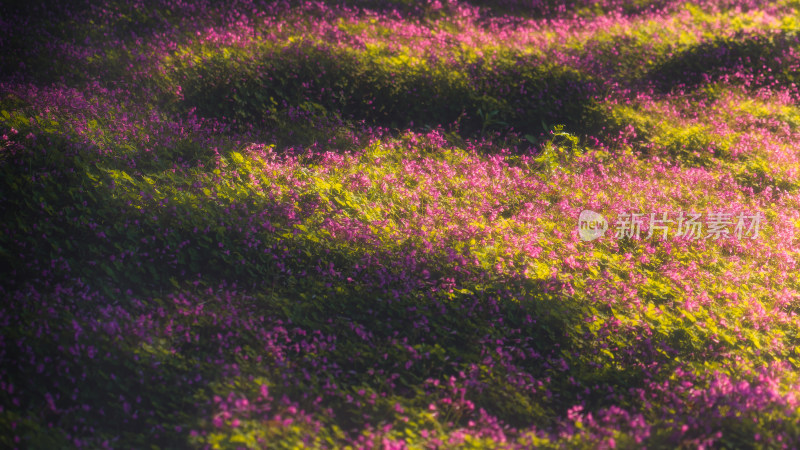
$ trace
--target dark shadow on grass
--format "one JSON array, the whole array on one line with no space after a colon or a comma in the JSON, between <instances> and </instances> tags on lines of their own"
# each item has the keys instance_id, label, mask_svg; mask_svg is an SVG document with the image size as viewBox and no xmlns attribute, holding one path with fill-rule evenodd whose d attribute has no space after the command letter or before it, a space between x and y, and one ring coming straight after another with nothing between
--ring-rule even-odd
<instances>
[{"instance_id":1,"label":"dark shadow on grass","mask_svg":"<svg viewBox=\"0 0 800 450\"><path fill-rule=\"evenodd\" d=\"M778 32L762 34L738 32L734 37L720 38L698 44L687 49L659 64L645 77L663 92L668 92L677 88L692 89L710 81L714 81L728 75L734 83L748 83L751 88L776 85L786 87L800 81L800 74L797 70L797 58L791 56L791 52L800 49L800 37L786 32Z\"/></svg>"},{"instance_id":2,"label":"dark shadow on grass","mask_svg":"<svg viewBox=\"0 0 800 450\"><path fill-rule=\"evenodd\" d=\"M320 117L359 122L396 129L414 128L423 129L454 124L463 136L476 136L492 131L512 129L521 133L538 133L543 124L564 124L577 132L590 128L586 121L598 86L594 80L572 69L542 62L526 56L507 57L497 61L485 60L453 68L436 67L434 62L410 63L391 68L386 61L362 54L346 53L322 46L297 43L250 60L213 57L200 66L177 68L179 78L183 78L184 109L196 108L197 114L245 124L260 123L275 127L287 120L312 123Z\"/></svg>"}]
</instances>

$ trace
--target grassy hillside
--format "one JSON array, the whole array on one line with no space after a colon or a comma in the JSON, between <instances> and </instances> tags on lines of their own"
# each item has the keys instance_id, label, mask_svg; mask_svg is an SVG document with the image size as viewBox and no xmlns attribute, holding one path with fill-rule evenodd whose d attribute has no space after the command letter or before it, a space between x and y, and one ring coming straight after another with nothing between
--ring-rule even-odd
<instances>
[{"instance_id":1,"label":"grassy hillside","mask_svg":"<svg viewBox=\"0 0 800 450\"><path fill-rule=\"evenodd\" d=\"M11 2L0 9L0 448L795 448L800 446L800 283L796 234L800 225L800 6L797 2L627 0L554 2L510 0L482 1L207 2L109 0L85 3ZM609 229L596 240L583 239L578 218L585 209L604 215Z\"/></svg>"}]
</instances>

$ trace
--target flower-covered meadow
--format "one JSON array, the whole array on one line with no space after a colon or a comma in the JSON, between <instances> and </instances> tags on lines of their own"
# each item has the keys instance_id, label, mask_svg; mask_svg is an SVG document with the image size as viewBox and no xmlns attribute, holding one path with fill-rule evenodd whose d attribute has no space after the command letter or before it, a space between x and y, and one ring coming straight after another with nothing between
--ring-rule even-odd
<instances>
[{"instance_id":1,"label":"flower-covered meadow","mask_svg":"<svg viewBox=\"0 0 800 450\"><path fill-rule=\"evenodd\" d=\"M11 2L0 9L0 448L795 448L800 446L800 279L797 269L800 210L800 6L796 1L571 0L270 2L259 1L106 0L101 2ZM731 215L730 232L706 238L649 228L651 213L674 220L684 213ZM601 213L612 225L599 240L581 239L578 217L583 209ZM618 232L615 225L630 214L642 214L641 234ZM737 237L733 227L738 216L760 217L760 228Z\"/></svg>"}]
</instances>

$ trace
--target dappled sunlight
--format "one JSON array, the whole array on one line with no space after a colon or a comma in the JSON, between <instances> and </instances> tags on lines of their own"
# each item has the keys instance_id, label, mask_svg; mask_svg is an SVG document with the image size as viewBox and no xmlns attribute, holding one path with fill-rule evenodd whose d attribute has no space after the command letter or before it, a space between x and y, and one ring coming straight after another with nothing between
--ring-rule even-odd
<instances>
[{"instance_id":1,"label":"dappled sunlight","mask_svg":"<svg viewBox=\"0 0 800 450\"><path fill-rule=\"evenodd\" d=\"M159 0L145 4L14 6L0 29L7 65L0 72L0 289L0 446L12 448L116 447L193 448L457 448L796 447L800 441L798 390L800 308L797 238L800 222L798 44L797 2L618 0L595 2L446 1L242 2L223 6Z\"/></svg>"}]
</instances>

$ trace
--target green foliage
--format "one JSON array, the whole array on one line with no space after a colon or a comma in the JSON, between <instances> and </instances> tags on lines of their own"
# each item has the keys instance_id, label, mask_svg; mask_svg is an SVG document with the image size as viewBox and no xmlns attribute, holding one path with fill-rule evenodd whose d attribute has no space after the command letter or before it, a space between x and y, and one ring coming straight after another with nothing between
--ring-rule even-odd
<instances>
[{"instance_id":1,"label":"green foliage","mask_svg":"<svg viewBox=\"0 0 800 450\"><path fill-rule=\"evenodd\" d=\"M184 108L195 107L200 115L235 120L238 124L265 121L278 128L293 127L322 119L361 120L392 127L449 125L458 121L459 130L466 135L485 134L491 130L536 130L542 120L563 122L575 127L593 126L583 120L588 114L595 83L592 79L572 69L505 52L461 65L452 66L369 47L361 52L340 49L302 39L290 38L287 44L257 47L249 52L236 49L213 50L202 48L186 49L168 61L171 79L182 87Z\"/></svg>"},{"instance_id":2,"label":"green foliage","mask_svg":"<svg viewBox=\"0 0 800 450\"><path fill-rule=\"evenodd\" d=\"M579 147L579 138L571 133L564 131L564 125L556 125L553 129L552 134L553 138L545 143L541 152L534 160L545 172L552 173L557 170L563 171L567 171L574 158L581 155L582 151Z\"/></svg>"},{"instance_id":3,"label":"green foliage","mask_svg":"<svg viewBox=\"0 0 800 450\"><path fill-rule=\"evenodd\" d=\"M648 78L656 82L657 86L666 91L676 87L696 87L709 80L713 80L725 74L732 75L739 71L739 75L745 75L737 81L743 83L749 79L746 75L757 75L747 85L753 88L761 87L777 83L783 86L790 86L800 81L796 71L792 66L791 52L798 50L797 36L794 32L778 31L766 35L741 31L733 35L699 43L682 51L658 64L648 73ZM737 82L735 76L731 81Z\"/></svg>"}]
</instances>

